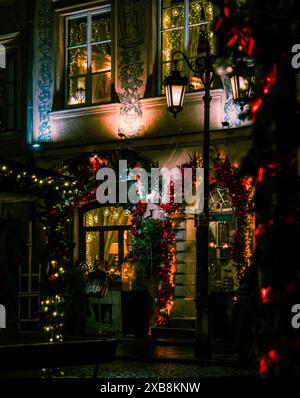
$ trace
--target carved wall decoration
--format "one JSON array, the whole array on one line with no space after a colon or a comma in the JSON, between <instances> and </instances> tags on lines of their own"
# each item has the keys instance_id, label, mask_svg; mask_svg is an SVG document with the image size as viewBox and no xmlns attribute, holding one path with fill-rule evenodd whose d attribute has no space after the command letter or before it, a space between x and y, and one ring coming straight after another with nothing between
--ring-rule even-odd
<instances>
[{"instance_id":1,"label":"carved wall decoration","mask_svg":"<svg viewBox=\"0 0 300 398\"><path fill-rule=\"evenodd\" d=\"M121 52L121 56L119 68L119 75L122 92L118 94L121 103L120 112L120 122L118 131L126 136L129 135L130 137L138 135L144 130L143 121L143 113L140 98L139 88L143 85L143 80L139 78L143 72L144 63L141 59L141 52L139 48L126 49Z\"/></svg>"},{"instance_id":2,"label":"carved wall decoration","mask_svg":"<svg viewBox=\"0 0 300 398\"><path fill-rule=\"evenodd\" d=\"M240 109L240 105L236 103L233 99L231 86L229 77L225 75L224 80L224 86L226 94L226 99L224 109L225 117L225 121L229 123L229 128L232 128L241 127L242 123L239 117L241 111Z\"/></svg>"},{"instance_id":3,"label":"carved wall decoration","mask_svg":"<svg viewBox=\"0 0 300 398\"><path fill-rule=\"evenodd\" d=\"M120 5L119 14L119 21L120 31L119 46L124 48L129 47L136 47L144 42L144 0L123 0L119 1Z\"/></svg>"},{"instance_id":4,"label":"carved wall decoration","mask_svg":"<svg viewBox=\"0 0 300 398\"><path fill-rule=\"evenodd\" d=\"M142 49L142 45L144 42L144 1L138 0L122 0L120 3L119 14L119 37L118 44L120 51L118 69L118 73L121 91L118 94L121 105L118 132L128 137L138 136L144 129L143 120L143 113L140 101L140 89L145 85L142 77L144 70L144 63Z\"/></svg>"},{"instance_id":5,"label":"carved wall decoration","mask_svg":"<svg viewBox=\"0 0 300 398\"><path fill-rule=\"evenodd\" d=\"M52 69L53 59L52 51L53 41L53 29L52 8L50 0L38 0L37 5L38 24L36 33L37 35L38 46L37 48L39 56L38 58L37 73L38 97L38 112L39 116L38 121L38 141L43 142L47 142L51 141L51 129L49 113L52 109L53 83L53 73Z\"/></svg>"}]
</instances>

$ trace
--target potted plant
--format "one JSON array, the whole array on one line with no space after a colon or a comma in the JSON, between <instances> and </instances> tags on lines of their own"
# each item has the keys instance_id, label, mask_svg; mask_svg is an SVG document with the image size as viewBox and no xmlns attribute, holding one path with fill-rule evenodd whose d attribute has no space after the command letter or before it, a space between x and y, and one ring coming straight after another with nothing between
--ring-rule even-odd
<instances>
[{"instance_id":1,"label":"potted plant","mask_svg":"<svg viewBox=\"0 0 300 398\"><path fill-rule=\"evenodd\" d=\"M132 245L132 255L135 260L135 276L132 285L132 291L128 292L123 292L123 328L125 333L132 333L139 337L147 336L150 328L151 322L155 313L155 294L157 287L157 271L162 260L161 249L161 244L163 237L162 221L151 219L143 219L141 216L138 222L138 231Z\"/></svg>"},{"instance_id":2,"label":"potted plant","mask_svg":"<svg viewBox=\"0 0 300 398\"><path fill-rule=\"evenodd\" d=\"M88 281L88 274L86 266L84 263L79 263L69 267L65 274L65 282L63 294L64 298L66 319L65 320L65 328L68 333L78 335L84 334L85 330L85 322L86 318L89 313L89 306L86 294L86 289Z\"/></svg>"}]
</instances>

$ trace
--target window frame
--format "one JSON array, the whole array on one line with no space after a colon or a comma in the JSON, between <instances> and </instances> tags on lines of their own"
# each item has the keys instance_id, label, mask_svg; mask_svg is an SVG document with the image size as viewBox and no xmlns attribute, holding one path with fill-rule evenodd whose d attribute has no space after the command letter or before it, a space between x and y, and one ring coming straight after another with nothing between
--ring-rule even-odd
<instances>
[{"instance_id":1,"label":"window frame","mask_svg":"<svg viewBox=\"0 0 300 398\"><path fill-rule=\"evenodd\" d=\"M85 226L85 216L89 211L106 207L113 208L122 206L108 204L102 205L96 202L91 202L79 209L79 220L77 228L78 228L79 248L78 257L81 263L86 261L86 232L98 232L100 240L99 253L99 261L103 261L105 255L103 246L104 242L104 233L110 231L118 231L118 236L119 264L121 264L124 259L124 237L125 231L132 231L132 224L124 225L117 225L95 226Z\"/></svg>"},{"instance_id":2,"label":"window frame","mask_svg":"<svg viewBox=\"0 0 300 398\"><path fill-rule=\"evenodd\" d=\"M3 117L3 122L7 122L8 126L4 125L4 130L1 127L0 134L10 133L16 131L18 119L17 106L18 100L17 102L18 74L18 54L16 48L8 48L6 51L6 68L0 71L1 75L3 74L3 83L4 81L3 87L0 87L0 89L3 89L3 96L4 106L3 104L4 113L7 117ZM12 62L14 66L13 75L13 81L8 81L9 67L9 63ZM9 109L12 108L13 122L13 126L9 126ZM9 88L10 85L13 85L12 89L13 99L12 97L13 103L9 103L9 99L10 95Z\"/></svg>"},{"instance_id":3,"label":"window frame","mask_svg":"<svg viewBox=\"0 0 300 398\"><path fill-rule=\"evenodd\" d=\"M162 9L163 11L162 2L164 0L157 0L158 6L158 78L157 80L158 84L157 89L159 94L164 96L162 88L163 83L162 76L162 71L163 65L171 62L169 61L162 62L162 33L178 29L179 28L162 29ZM188 55L188 59L192 59L189 55L189 28L193 26L198 26L207 24L207 22L193 24L189 24L189 14L190 2L191 0L183 0L184 10L183 38L184 53ZM185 76L189 77L190 71L186 62L183 62L184 68L183 72ZM203 91L205 88L200 88L202 89L188 90L187 89L187 93ZM179 62L183 60L183 58L178 59Z\"/></svg>"},{"instance_id":4,"label":"window frame","mask_svg":"<svg viewBox=\"0 0 300 398\"><path fill-rule=\"evenodd\" d=\"M124 235L125 231L132 231L132 225L115 225L117 226L110 225L106 226L88 227L82 225L82 237L83 237L82 241L83 253L81 253L81 258L85 263L86 257L86 240L85 240L87 232L95 232L99 233L99 239L100 243L99 248L99 259L100 263L104 263L105 257L104 247L105 239L105 232L109 232L114 231L118 232L118 256L119 260L118 261L120 265L124 259Z\"/></svg>"},{"instance_id":5,"label":"window frame","mask_svg":"<svg viewBox=\"0 0 300 398\"><path fill-rule=\"evenodd\" d=\"M2 130L0 133L0 141L5 140L8 138L15 138L19 137L20 131L25 128L25 115L24 111L25 107L25 90L24 83L22 79L22 74L24 71L24 63L22 62L25 58L24 57L24 35L19 31L15 31L17 32L8 33L0 35L0 43L5 47L6 51L6 67L4 73L6 74L7 67L9 58L13 58L15 64L14 79L15 77L14 86L14 124L13 128L9 129Z\"/></svg>"},{"instance_id":6,"label":"window frame","mask_svg":"<svg viewBox=\"0 0 300 398\"><path fill-rule=\"evenodd\" d=\"M64 51L64 104L66 109L94 106L111 103L113 94L112 90L113 82L113 56L114 52L113 31L113 18L112 3L97 6L90 9L80 10L64 15L64 41L63 45ZM105 44L110 42L111 46L111 69L103 72L92 72L91 64L92 58L92 45ZM68 74L68 53L69 49L84 48L82 47L87 47L87 67L86 74L81 74L75 75L70 78ZM92 42L91 32L92 22L92 17L95 15L101 15L110 14L111 22L111 35L110 40ZM80 18L85 16L87 19L87 39L85 44L72 46L68 46L68 21ZM92 80L93 76L108 73L106 72L111 72L110 95L110 100L108 101L92 102ZM68 104L68 84L69 80L78 78L85 77L86 81L86 100L84 103L72 104Z\"/></svg>"}]
</instances>

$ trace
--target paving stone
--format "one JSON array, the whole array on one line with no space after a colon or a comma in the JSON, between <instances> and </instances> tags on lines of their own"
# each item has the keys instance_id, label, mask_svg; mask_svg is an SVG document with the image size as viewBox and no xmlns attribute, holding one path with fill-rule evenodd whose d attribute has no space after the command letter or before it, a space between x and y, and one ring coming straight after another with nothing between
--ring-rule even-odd
<instances>
[{"instance_id":1,"label":"paving stone","mask_svg":"<svg viewBox=\"0 0 300 398\"><path fill-rule=\"evenodd\" d=\"M243 369L231 367L226 367L204 366L196 364L183 364L161 363L138 362L124 361L119 360L109 364L104 364L100 365L98 376L100 378L186 378L188 374L188 378L199 377L228 377L253 375L257 374L253 369ZM93 370L93 366L89 366L85 367L76 367L64 369L65 377L82 378L88 378L92 377Z\"/></svg>"}]
</instances>

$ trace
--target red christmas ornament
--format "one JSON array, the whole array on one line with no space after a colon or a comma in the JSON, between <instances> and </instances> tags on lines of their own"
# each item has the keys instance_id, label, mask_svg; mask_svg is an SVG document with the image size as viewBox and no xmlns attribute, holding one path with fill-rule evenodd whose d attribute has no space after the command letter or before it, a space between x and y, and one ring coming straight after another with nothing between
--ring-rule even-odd
<instances>
[{"instance_id":1,"label":"red christmas ornament","mask_svg":"<svg viewBox=\"0 0 300 398\"><path fill-rule=\"evenodd\" d=\"M271 301L273 297L272 296L270 293L271 291L271 287L269 286L270 287L263 288L262 287L260 291L261 295L261 299L263 304L266 304Z\"/></svg>"}]
</instances>

